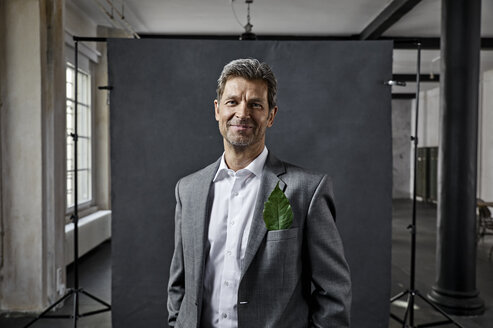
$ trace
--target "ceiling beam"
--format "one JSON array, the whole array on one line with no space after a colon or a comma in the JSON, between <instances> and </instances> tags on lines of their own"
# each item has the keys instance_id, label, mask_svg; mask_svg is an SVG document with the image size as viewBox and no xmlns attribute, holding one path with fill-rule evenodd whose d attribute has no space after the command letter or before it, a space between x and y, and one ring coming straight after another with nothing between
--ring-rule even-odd
<instances>
[{"instance_id":1,"label":"ceiling beam","mask_svg":"<svg viewBox=\"0 0 493 328\"><path fill-rule=\"evenodd\" d=\"M394 49L416 49L416 43L420 41L422 50L440 50L440 37L415 37L417 36L401 37L387 36L385 37L381 37L377 40L389 40L394 42ZM293 41L347 41L358 40L350 36L314 35L261 35L257 34L257 40ZM239 40L239 34L219 35L185 34L153 34L139 33L140 38L153 39L189 39L212 40ZM483 37L481 40L481 50L493 50L493 37Z\"/></svg>"},{"instance_id":2,"label":"ceiling beam","mask_svg":"<svg viewBox=\"0 0 493 328\"><path fill-rule=\"evenodd\" d=\"M390 40L394 41L394 49L416 49L416 43L419 42L421 43L421 49L426 50L440 50L440 37L397 37L389 36L379 38L379 40ZM489 51L493 51L493 38L489 37L482 37L480 43L481 41L481 50Z\"/></svg>"},{"instance_id":3,"label":"ceiling beam","mask_svg":"<svg viewBox=\"0 0 493 328\"><path fill-rule=\"evenodd\" d=\"M371 22L367 26L359 35L359 40L375 40L381 37L383 33L421 2L421 0L394 0L388 4L380 14Z\"/></svg>"},{"instance_id":4,"label":"ceiling beam","mask_svg":"<svg viewBox=\"0 0 493 328\"><path fill-rule=\"evenodd\" d=\"M267 34L261 35L257 34L257 40L293 41L339 41L356 40L352 37L343 36L321 35L271 35ZM141 38L152 39L179 39L222 40L239 40L240 34L229 34L215 35L211 34L207 35L203 34L157 34L139 33Z\"/></svg>"}]
</instances>

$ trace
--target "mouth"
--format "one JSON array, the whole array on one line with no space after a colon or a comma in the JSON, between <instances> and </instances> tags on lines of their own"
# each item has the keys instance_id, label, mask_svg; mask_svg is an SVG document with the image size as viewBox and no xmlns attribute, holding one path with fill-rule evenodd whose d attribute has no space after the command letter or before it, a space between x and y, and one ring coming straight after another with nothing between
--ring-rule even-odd
<instances>
[{"instance_id":1,"label":"mouth","mask_svg":"<svg viewBox=\"0 0 493 328\"><path fill-rule=\"evenodd\" d=\"M238 122L240 123L235 122L233 123L228 123L227 125L234 130L239 131L243 131L251 129L255 128L254 127L254 125L250 123L244 123Z\"/></svg>"},{"instance_id":2,"label":"mouth","mask_svg":"<svg viewBox=\"0 0 493 328\"><path fill-rule=\"evenodd\" d=\"M234 129L241 130L253 129L252 128L254 127L250 125L238 124L230 124L232 125L228 125Z\"/></svg>"}]
</instances>

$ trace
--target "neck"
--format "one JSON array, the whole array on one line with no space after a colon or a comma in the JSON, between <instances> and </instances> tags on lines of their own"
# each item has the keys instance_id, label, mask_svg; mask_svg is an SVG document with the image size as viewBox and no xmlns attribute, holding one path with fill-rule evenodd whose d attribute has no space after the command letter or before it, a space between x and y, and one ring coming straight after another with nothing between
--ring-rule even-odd
<instances>
[{"instance_id":1,"label":"neck","mask_svg":"<svg viewBox=\"0 0 493 328\"><path fill-rule=\"evenodd\" d=\"M248 147L242 147L234 146L224 141L225 153L225 161L228 167L233 170L237 171L246 167L257 157L261 154L265 146L263 142L257 145L253 145Z\"/></svg>"}]
</instances>

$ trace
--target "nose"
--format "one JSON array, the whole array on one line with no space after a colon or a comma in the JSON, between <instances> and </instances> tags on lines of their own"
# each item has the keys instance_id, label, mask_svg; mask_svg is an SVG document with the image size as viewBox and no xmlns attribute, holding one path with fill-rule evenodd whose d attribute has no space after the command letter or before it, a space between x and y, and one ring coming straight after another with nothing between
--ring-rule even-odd
<instances>
[{"instance_id":1,"label":"nose","mask_svg":"<svg viewBox=\"0 0 493 328\"><path fill-rule=\"evenodd\" d=\"M249 118L250 116L250 111L247 103L246 102L242 102L237 106L235 116L239 118Z\"/></svg>"}]
</instances>

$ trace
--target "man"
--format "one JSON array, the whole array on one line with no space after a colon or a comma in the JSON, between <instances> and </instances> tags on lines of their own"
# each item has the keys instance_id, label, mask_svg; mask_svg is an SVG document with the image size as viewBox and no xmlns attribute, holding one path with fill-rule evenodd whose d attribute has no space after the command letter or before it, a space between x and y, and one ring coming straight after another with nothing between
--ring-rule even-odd
<instances>
[{"instance_id":1,"label":"man","mask_svg":"<svg viewBox=\"0 0 493 328\"><path fill-rule=\"evenodd\" d=\"M170 270L168 293L169 325L177 327L299 328L306 327L348 327L351 297L350 276L341 241L335 225L335 211L330 182L325 175L309 172L279 160L265 148L265 130L272 126L278 110L276 103L277 82L269 66L254 59L238 59L225 66L218 81L215 115L224 144L224 154L217 162L180 180L176 187L175 248ZM291 205L292 223L281 229L267 229L263 214L264 206L277 184Z\"/></svg>"}]
</instances>

